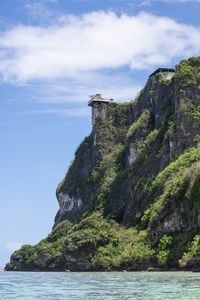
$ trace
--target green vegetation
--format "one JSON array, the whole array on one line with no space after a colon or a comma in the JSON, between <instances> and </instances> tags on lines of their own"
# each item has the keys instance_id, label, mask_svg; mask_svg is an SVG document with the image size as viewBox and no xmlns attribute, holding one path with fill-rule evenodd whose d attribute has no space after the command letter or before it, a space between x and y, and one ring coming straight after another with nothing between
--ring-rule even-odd
<instances>
[{"instance_id":1,"label":"green vegetation","mask_svg":"<svg viewBox=\"0 0 200 300\"><path fill-rule=\"evenodd\" d=\"M200 122L200 103L195 105L190 102L189 102L185 99L186 100L181 100L179 111L179 112L183 113L186 117L191 119L193 123L194 126L199 126Z\"/></svg>"},{"instance_id":2,"label":"green vegetation","mask_svg":"<svg viewBox=\"0 0 200 300\"><path fill-rule=\"evenodd\" d=\"M58 240L64 236L66 236L71 229L72 229L73 225L73 223L72 223L67 220L63 221L57 225L47 237L46 240L48 242L54 242Z\"/></svg>"},{"instance_id":3,"label":"green vegetation","mask_svg":"<svg viewBox=\"0 0 200 300\"><path fill-rule=\"evenodd\" d=\"M179 262L182 267L186 266L192 259L198 256L200 256L200 235L198 234L199 235L195 235L191 243L189 244L188 249L183 255Z\"/></svg>"},{"instance_id":4,"label":"green vegetation","mask_svg":"<svg viewBox=\"0 0 200 300\"><path fill-rule=\"evenodd\" d=\"M180 156L177 160L169 164L163 171L159 173L153 181L149 188L149 192L154 201L145 212L142 218L142 222L146 224L147 220L150 226L157 218L159 214L166 204L176 202L185 197L189 203L195 201L197 196L200 191L194 183L196 181L198 182L200 174L200 145L186 150L184 154ZM193 196L196 190L196 197ZM157 194L160 192L159 196Z\"/></svg>"},{"instance_id":5,"label":"green vegetation","mask_svg":"<svg viewBox=\"0 0 200 300\"><path fill-rule=\"evenodd\" d=\"M27 262L28 263L34 263L37 258L37 254L36 254L34 246L28 245L23 245L20 250L20 254L22 256L23 260ZM14 254L17 254L19 251L15 251L17 252L14 252Z\"/></svg>"},{"instance_id":6,"label":"green vegetation","mask_svg":"<svg viewBox=\"0 0 200 300\"><path fill-rule=\"evenodd\" d=\"M147 128L149 121L150 117L150 113L149 110L144 110L140 116L137 120L137 121L132 124L129 128L127 132L127 138L133 138L136 133L138 129L142 129L143 127L143 129Z\"/></svg>"},{"instance_id":7,"label":"green vegetation","mask_svg":"<svg viewBox=\"0 0 200 300\"><path fill-rule=\"evenodd\" d=\"M115 222L103 219L99 213L94 213L88 217L84 219L78 224L73 224L67 221L62 221L59 225L55 227L53 231L49 234L47 238L43 240L35 246L26 245L21 247L21 249L17 251L12 255L17 256L21 256L24 261L33 268L38 266L42 269L50 269L53 267L63 268L64 255L70 255L73 257L83 257L87 254L90 257L96 249L100 246L105 245L112 242L113 244L117 242L116 235Z\"/></svg>"},{"instance_id":8,"label":"green vegetation","mask_svg":"<svg viewBox=\"0 0 200 300\"><path fill-rule=\"evenodd\" d=\"M171 83L171 79L166 77L166 76L161 75L159 79L161 83L167 86Z\"/></svg>"},{"instance_id":9,"label":"green vegetation","mask_svg":"<svg viewBox=\"0 0 200 300\"><path fill-rule=\"evenodd\" d=\"M55 266L61 268L66 256L82 260L87 257L90 269L103 267L106 268L110 267L112 268L127 264L134 266L135 263L149 264L153 258L154 252L151 247L147 232L148 231L138 231L132 228L127 229L120 226L112 220L104 219L101 214L97 212L84 219L78 224L72 224L68 221L64 221L59 224L48 237L35 246L26 245L21 247L21 249L17 251L12 255L17 256L21 256L25 262L33 267L37 267L38 261L43 261L39 264L41 269L50 269Z\"/></svg>"},{"instance_id":10,"label":"green vegetation","mask_svg":"<svg viewBox=\"0 0 200 300\"><path fill-rule=\"evenodd\" d=\"M109 202L112 206L114 211L114 207L116 207L116 216L114 212L113 216L113 217L120 218L120 208L116 206L115 201L117 186L120 184L130 175L136 170L139 164L147 157L156 138L159 132L157 129L150 132L149 131L148 127L151 121L150 114L149 110L144 110L138 119L130 126L123 144L118 144L113 148L111 153L105 156L101 162L94 170L92 174L91 182L97 186L98 196L94 198L93 205L93 209L97 209L103 212L107 210L106 205ZM140 131L140 137L144 136L143 137L138 147L138 158L131 166L127 167L125 159L130 143L134 138L134 136L139 129ZM106 215L110 213L106 212Z\"/></svg>"},{"instance_id":11,"label":"green vegetation","mask_svg":"<svg viewBox=\"0 0 200 300\"><path fill-rule=\"evenodd\" d=\"M167 263L170 256L170 247L172 243L172 237L167 235L163 235L161 239L160 237L159 243L157 248L157 252L156 257L159 264L159 265L163 265Z\"/></svg>"},{"instance_id":12,"label":"green vegetation","mask_svg":"<svg viewBox=\"0 0 200 300\"><path fill-rule=\"evenodd\" d=\"M154 143L157 136L159 132L159 130L157 129L155 129L149 133L146 138L145 138L141 141L139 146L138 149L138 153L140 157L141 155L143 159L147 158L147 156L149 152L151 149L153 143Z\"/></svg>"},{"instance_id":13,"label":"green vegetation","mask_svg":"<svg viewBox=\"0 0 200 300\"><path fill-rule=\"evenodd\" d=\"M118 170L117 163L117 157L119 156L125 142L124 135L125 137L128 129L127 120L127 110L134 104L130 102L121 104L111 103L108 106L107 118L100 118L96 120L96 123L92 134L84 140L78 148L75 154L75 158L68 170L68 171L65 177L59 184L57 188L57 193L68 191L72 191L78 188L80 193L89 195L89 191L91 190L94 184L99 192L98 195L98 199L90 199L90 202L94 204L93 209L100 209L104 203L103 196L109 188L114 180L116 174ZM95 151L96 168L94 170L91 160L94 160L94 149ZM94 146L93 135L98 136L98 138ZM79 171L83 169L83 172Z\"/></svg>"},{"instance_id":14,"label":"green vegetation","mask_svg":"<svg viewBox=\"0 0 200 300\"><path fill-rule=\"evenodd\" d=\"M153 243L147 230L141 230L139 231L134 228L126 228L109 219L104 219L100 213L96 212L85 218L78 224L73 224L67 221L63 221L59 225L55 227L51 234L35 246L26 245L22 246L20 250L14 252L13 256L22 258L28 268L32 269L49 270L57 268L61 270L65 267L66 256L69 259L79 261L86 260L89 270L98 269L110 269L127 268L133 270L138 270L154 266L156 263L160 266L165 266L176 252L180 253L180 249L173 250L174 245L172 237L168 235L164 235L158 240L157 245ZM196 255L198 255L200 250L200 235L196 235L187 250L181 258L180 263L183 266ZM186 248L184 244L182 251ZM73 269L73 263L70 267ZM184 240L187 241L188 237Z\"/></svg>"},{"instance_id":15,"label":"green vegetation","mask_svg":"<svg viewBox=\"0 0 200 300\"><path fill-rule=\"evenodd\" d=\"M77 185L83 188L87 185L88 181L88 179L86 175L79 172L80 169L83 168L85 161L89 161L91 157L92 141L92 137L90 136L84 139L84 140L77 149L75 154L75 158L71 164L65 177L59 184L56 192L57 194L61 191L72 188Z\"/></svg>"},{"instance_id":16,"label":"green vegetation","mask_svg":"<svg viewBox=\"0 0 200 300\"><path fill-rule=\"evenodd\" d=\"M95 207L99 209L103 209L104 205L105 195L110 191L111 187L115 180L118 174L120 168L119 159L121 155L123 150L123 146L120 144L116 146L115 146L112 152L104 158L98 167L93 171L92 176L92 181L96 184L98 183L99 188L98 195L97 199L95 199Z\"/></svg>"},{"instance_id":17,"label":"green vegetation","mask_svg":"<svg viewBox=\"0 0 200 300\"><path fill-rule=\"evenodd\" d=\"M125 266L140 268L145 265L149 264L153 261L154 257L154 251L151 247L147 232L143 231L138 232L138 231L132 228L127 229L119 227L116 232L116 236L119 242L115 245L113 243L109 243L106 247L100 247L96 253L92 260L92 265L95 267L118 267L122 266L127 267ZM143 264L140 267L139 264Z\"/></svg>"},{"instance_id":18,"label":"green vegetation","mask_svg":"<svg viewBox=\"0 0 200 300\"><path fill-rule=\"evenodd\" d=\"M180 90L183 91L187 88L196 87L200 84L200 58L199 56L197 57L193 57L187 60L183 60L176 68L175 78L178 80Z\"/></svg>"},{"instance_id":19,"label":"green vegetation","mask_svg":"<svg viewBox=\"0 0 200 300\"><path fill-rule=\"evenodd\" d=\"M95 132L98 132L98 134L101 138L97 141L97 145L96 146L97 150L100 154L101 158L113 151L113 147L117 144L124 144L124 135L125 137L128 129L127 120L127 111L132 103L117 104L119 103L110 103L108 106L107 117L102 119L100 117L96 122L94 129Z\"/></svg>"}]
</instances>

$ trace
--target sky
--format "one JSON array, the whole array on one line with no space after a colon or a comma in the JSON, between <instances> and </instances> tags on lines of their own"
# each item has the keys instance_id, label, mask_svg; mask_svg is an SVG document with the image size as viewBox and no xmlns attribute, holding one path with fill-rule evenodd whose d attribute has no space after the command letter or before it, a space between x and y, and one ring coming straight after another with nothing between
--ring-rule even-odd
<instances>
[{"instance_id":1,"label":"sky","mask_svg":"<svg viewBox=\"0 0 200 300\"><path fill-rule=\"evenodd\" d=\"M200 54L200 0L57 0L0 0L0 138L1 142L0 155L0 202L0 269L8 262L10 254L24 244L34 244L46 236L51 230L58 207L55 192L57 185L64 176L79 144L91 131L91 112L87 104L90 94L101 93L107 98L111 97L118 101L125 101L133 99L145 83L149 75L158 67L173 67L182 59Z\"/></svg>"}]
</instances>

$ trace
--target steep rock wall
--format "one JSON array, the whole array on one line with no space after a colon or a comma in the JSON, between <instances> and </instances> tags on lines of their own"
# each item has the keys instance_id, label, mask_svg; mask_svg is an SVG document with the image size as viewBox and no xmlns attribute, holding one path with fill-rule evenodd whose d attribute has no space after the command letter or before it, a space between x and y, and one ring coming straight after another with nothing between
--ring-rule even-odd
<instances>
[{"instance_id":1,"label":"steep rock wall","mask_svg":"<svg viewBox=\"0 0 200 300\"><path fill-rule=\"evenodd\" d=\"M147 83L136 100L131 102L122 104L112 103L98 103L93 109L93 126L91 135L84 141L76 152L74 161L64 179L57 189L57 196L60 208L55 220L55 225L66 218L75 221L80 220L81 216L101 206L103 207L104 215L108 215L120 222L127 225L136 225L152 200L151 196L148 196L145 187L148 183L172 161L190 147L196 144L195 138L199 133L199 126L192 116L193 111L199 106L199 86L193 77L193 84L188 84L188 79L183 76L184 62L177 67L174 76L169 78L168 74L158 73L148 79ZM108 176L102 166L104 159L108 156L116 155L115 151L121 144L121 148L111 168L113 174ZM195 61L190 61L191 68L195 68ZM98 172L103 176L97 176Z\"/></svg>"}]
</instances>

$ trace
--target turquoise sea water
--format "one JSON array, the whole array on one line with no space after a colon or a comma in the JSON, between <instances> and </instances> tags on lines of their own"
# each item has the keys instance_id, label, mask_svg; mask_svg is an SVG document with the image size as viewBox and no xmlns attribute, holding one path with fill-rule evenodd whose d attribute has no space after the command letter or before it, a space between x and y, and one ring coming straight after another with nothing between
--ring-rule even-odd
<instances>
[{"instance_id":1,"label":"turquoise sea water","mask_svg":"<svg viewBox=\"0 0 200 300\"><path fill-rule=\"evenodd\" d=\"M180 300L200 300L200 273L180 272L123 272L111 272L93 273L89 272L81 273L77 272L73 273L64 273L24 272L20 273L16 272L0 272L0 300L13 299L11 300L20 299L28 300L35 299L48 299L59 300L64 299L75 300L112 300L110 299L127 300L129 299L134 300L169 300L173 299Z\"/></svg>"}]
</instances>

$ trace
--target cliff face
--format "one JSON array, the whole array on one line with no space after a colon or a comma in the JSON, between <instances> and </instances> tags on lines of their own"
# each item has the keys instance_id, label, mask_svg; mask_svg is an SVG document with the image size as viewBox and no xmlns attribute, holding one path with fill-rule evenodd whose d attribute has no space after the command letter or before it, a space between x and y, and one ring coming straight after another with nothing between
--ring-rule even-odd
<instances>
[{"instance_id":1,"label":"cliff face","mask_svg":"<svg viewBox=\"0 0 200 300\"><path fill-rule=\"evenodd\" d=\"M93 129L91 135L84 141L76 152L75 159L66 176L57 189L57 196L60 208L55 220L56 224L65 219L79 221L83 214L92 211L101 206L105 216L110 216L120 223L127 225L137 225L145 211L152 202L152 197L145 188L170 162L174 160L188 148L197 145L197 137L200 132L198 117L199 97L200 91L197 80L193 73L197 60L193 59L187 64L188 74L184 73L185 62L179 65L173 77L168 79L168 73L159 73L149 78L145 87L135 101L126 104L106 103L97 103L93 113ZM163 219L163 223L169 223L167 219Z\"/></svg>"},{"instance_id":2,"label":"cliff face","mask_svg":"<svg viewBox=\"0 0 200 300\"><path fill-rule=\"evenodd\" d=\"M144 269L149 266L178 267L178 260L180 266L187 268L199 268L200 234L200 137L200 57L195 57L179 63L173 76L167 73L160 73L150 76L145 87L134 101L120 104L114 103L96 103L93 109L93 126L91 135L85 139L76 151L74 160L62 182L58 186L56 194L59 204L59 210L55 218L54 232L44 241L46 247L50 245L57 249L58 245L62 245L56 261L51 262L52 250L46 253L40 243L29 249L22 249L12 255L10 264L6 269L63 269L68 268L74 270L117 268ZM95 231L98 226L100 231L104 232L103 236ZM56 233L57 237L52 241L50 236ZM138 256L142 247L143 255ZM73 225L74 221L80 225ZM27 251L32 253L27 256Z\"/></svg>"},{"instance_id":3,"label":"cliff face","mask_svg":"<svg viewBox=\"0 0 200 300\"><path fill-rule=\"evenodd\" d=\"M100 165L108 155L110 155L116 147L123 145L127 131L131 123L132 113L132 105L119 105L115 103L109 104L101 103L97 103L93 110L93 129L91 135L85 139L76 151L75 158L67 173L66 177L64 179L59 185L56 193L60 208L55 219L55 224L57 224L61 221L67 219L74 221L79 221L83 214L94 210L94 208L98 206L97 199L99 193L99 189L101 184L99 180L95 180L95 176L98 176L98 172Z\"/></svg>"}]
</instances>

